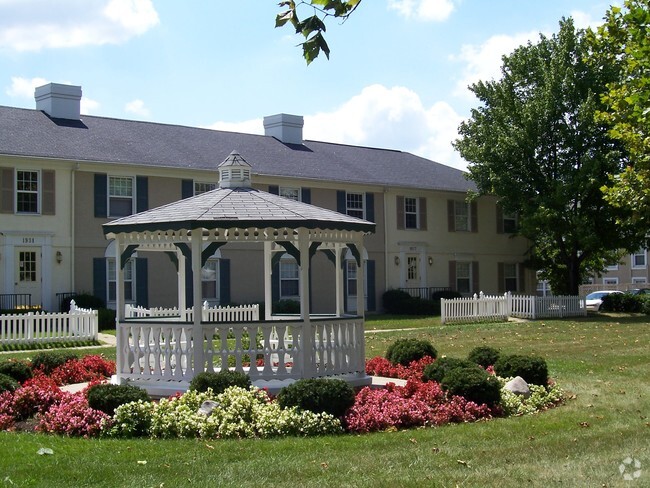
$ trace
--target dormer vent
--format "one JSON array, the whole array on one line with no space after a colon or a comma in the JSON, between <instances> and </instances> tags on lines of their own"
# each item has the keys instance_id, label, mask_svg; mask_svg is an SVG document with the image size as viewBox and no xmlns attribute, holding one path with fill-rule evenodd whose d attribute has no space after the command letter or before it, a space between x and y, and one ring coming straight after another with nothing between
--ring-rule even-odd
<instances>
[{"instance_id":1,"label":"dormer vent","mask_svg":"<svg viewBox=\"0 0 650 488\"><path fill-rule=\"evenodd\" d=\"M218 167L220 176L219 183L220 188L251 188L251 165L236 151L232 151L229 155Z\"/></svg>"},{"instance_id":2,"label":"dormer vent","mask_svg":"<svg viewBox=\"0 0 650 488\"><path fill-rule=\"evenodd\" d=\"M80 103L82 95L81 86L52 83L35 88L35 93L36 109L44 112L53 118L73 120L80 120Z\"/></svg>"}]
</instances>

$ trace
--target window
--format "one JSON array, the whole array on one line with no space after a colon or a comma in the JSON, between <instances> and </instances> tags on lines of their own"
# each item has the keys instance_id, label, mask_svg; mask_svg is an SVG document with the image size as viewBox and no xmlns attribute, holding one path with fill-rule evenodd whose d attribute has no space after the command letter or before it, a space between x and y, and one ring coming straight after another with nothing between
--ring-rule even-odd
<instances>
[{"instance_id":1,"label":"window","mask_svg":"<svg viewBox=\"0 0 650 488\"><path fill-rule=\"evenodd\" d=\"M195 196L216 189L216 184L214 183L202 182L196 182L195 180L194 185L194 194Z\"/></svg>"},{"instance_id":2,"label":"window","mask_svg":"<svg viewBox=\"0 0 650 488\"><path fill-rule=\"evenodd\" d=\"M619 267L618 263L614 264L610 264L606 266L606 270L611 271L616 271L620 268Z\"/></svg>"},{"instance_id":3,"label":"window","mask_svg":"<svg viewBox=\"0 0 650 488\"><path fill-rule=\"evenodd\" d=\"M32 251L19 251L19 282L37 282L37 261L36 252Z\"/></svg>"},{"instance_id":4,"label":"window","mask_svg":"<svg viewBox=\"0 0 650 488\"><path fill-rule=\"evenodd\" d=\"M130 215L133 213L133 206L134 186L132 177L116 177L110 176L108 182L109 188L108 192L109 204L108 212L110 217L118 217Z\"/></svg>"},{"instance_id":5,"label":"window","mask_svg":"<svg viewBox=\"0 0 650 488\"><path fill-rule=\"evenodd\" d=\"M347 271L347 295L357 297L357 268L356 261L352 260L346 261Z\"/></svg>"},{"instance_id":6,"label":"window","mask_svg":"<svg viewBox=\"0 0 650 488\"><path fill-rule=\"evenodd\" d=\"M637 284L646 284L647 282L647 278L645 277L633 277L632 279L632 283Z\"/></svg>"},{"instance_id":7,"label":"window","mask_svg":"<svg viewBox=\"0 0 650 488\"><path fill-rule=\"evenodd\" d=\"M299 267L295 260L293 258L289 259L282 259L280 262L280 299L291 298L298 298L300 294L299 279Z\"/></svg>"},{"instance_id":8,"label":"window","mask_svg":"<svg viewBox=\"0 0 650 488\"><path fill-rule=\"evenodd\" d=\"M454 229L457 231L470 231L470 207L468 203L460 201L454 201Z\"/></svg>"},{"instance_id":9,"label":"window","mask_svg":"<svg viewBox=\"0 0 650 488\"><path fill-rule=\"evenodd\" d=\"M517 218L516 214L510 214L504 213L502 217L503 225L503 233L515 233L517 230Z\"/></svg>"},{"instance_id":10,"label":"window","mask_svg":"<svg viewBox=\"0 0 650 488\"><path fill-rule=\"evenodd\" d=\"M471 262L456 262L456 288L459 293L471 293Z\"/></svg>"},{"instance_id":11,"label":"window","mask_svg":"<svg viewBox=\"0 0 650 488\"><path fill-rule=\"evenodd\" d=\"M296 201L301 201L301 192L300 188L280 187L279 190L279 195L288 199Z\"/></svg>"},{"instance_id":12,"label":"window","mask_svg":"<svg viewBox=\"0 0 650 488\"><path fill-rule=\"evenodd\" d=\"M418 229L418 198L405 197L404 200L405 229Z\"/></svg>"},{"instance_id":13,"label":"window","mask_svg":"<svg viewBox=\"0 0 650 488\"><path fill-rule=\"evenodd\" d=\"M418 263L418 256L407 256L407 278L409 281L414 280L419 280Z\"/></svg>"},{"instance_id":14,"label":"window","mask_svg":"<svg viewBox=\"0 0 650 488\"><path fill-rule=\"evenodd\" d=\"M504 263L503 267L503 271L504 285L505 291L514 292L518 290L518 265L515 263Z\"/></svg>"},{"instance_id":15,"label":"window","mask_svg":"<svg viewBox=\"0 0 650 488\"><path fill-rule=\"evenodd\" d=\"M18 170L16 173L16 207L17 213L33 213L35 214L39 212L39 171L24 171Z\"/></svg>"},{"instance_id":16,"label":"window","mask_svg":"<svg viewBox=\"0 0 650 488\"><path fill-rule=\"evenodd\" d=\"M218 260L214 259L209 259L201 270L202 288L202 297L204 300L215 301L219 301L219 289L218 285L219 275Z\"/></svg>"},{"instance_id":17,"label":"window","mask_svg":"<svg viewBox=\"0 0 650 488\"><path fill-rule=\"evenodd\" d=\"M129 259L124 267L123 274L124 272L124 298L125 302L135 302L135 297L134 292L135 288L134 285L133 260ZM110 302L116 302L116 281L117 277L116 266L116 262L114 258L109 258L105 261L107 262L108 300Z\"/></svg>"},{"instance_id":18,"label":"window","mask_svg":"<svg viewBox=\"0 0 650 488\"><path fill-rule=\"evenodd\" d=\"M608 277L604 278L603 279L603 284L608 285L618 285L619 282L618 277Z\"/></svg>"},{"instance_id":19,"label":"window","mask_svg":"<svg viewBox=\"0 0 650 488\"><path fill-rule=\"evenodd\" d=\"M632 255L632 269L644 269L647 265L646 250L640 250Z\"/></svg>"},{"instance_id":20,"label":"window","mask_svg":"<svg viewBox=\"0 0 650 488\"><path fill-rule=\"evenodd\" d=\"M351 193L347 192L346 195L346 211L347 215L363 219L365 214L364 209L364 197L363 193Z\"/></svg>"}]
</instances>

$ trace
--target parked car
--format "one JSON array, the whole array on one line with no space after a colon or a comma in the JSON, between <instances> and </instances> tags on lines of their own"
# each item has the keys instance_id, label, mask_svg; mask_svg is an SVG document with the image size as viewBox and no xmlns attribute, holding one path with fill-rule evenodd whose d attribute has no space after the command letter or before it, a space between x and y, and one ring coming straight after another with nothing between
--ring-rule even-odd
<instances>
[{"instance_id":1,"label":"parked car","mask_svg":"<svg viewBox=\"0 0 650 488\"><path fill-rule=\"evenodd\" d=\"M611 290L602 290L600 291L596 291L589 294L585 297L585 305L587 310L595 311L599 311L604 297L611 294L623 294L623 291Z\"/></svg>"},{"instance_id":2,"label":"parked car","mask_svg":"<svg viewBox=\"0 0 650 488\"><path fill-rule=\"evenodd\" d=\"M639 289L632 289L627 291L627 293L634 295L650 295L650 288L641 288Z\"/></svg>"}]
</instances>

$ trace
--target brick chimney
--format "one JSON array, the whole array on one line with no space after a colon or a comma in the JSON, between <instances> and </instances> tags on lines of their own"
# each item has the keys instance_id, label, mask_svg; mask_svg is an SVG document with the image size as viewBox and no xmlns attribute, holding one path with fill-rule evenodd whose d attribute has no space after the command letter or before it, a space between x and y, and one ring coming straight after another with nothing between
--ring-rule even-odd
<instances>
[{"instance_id":1,"label":"brick chimney","mask_svg":"<svg viewBox=\"0 0 650 488\"><path fill-rule=\"evenodd\" d=\"M35 93L36 109L43 111L51 117L55 118L73 120L80 120L80 102L82 94L81 86L51 83L35 88Z\"/></svg>"},{"instance_id":2,"label":"brick chimney","mask_svg":"<svg viewBox=\"0 0 650 488\"><path fill-rule=\"evenodd\" d=\"M285 113L264 117L263 124L264 122L265 135L274 137L284 143L289 144L303 144L303 133L302 131L304 123L302 116L286 114Z\"/></svg>"}]
</instances>

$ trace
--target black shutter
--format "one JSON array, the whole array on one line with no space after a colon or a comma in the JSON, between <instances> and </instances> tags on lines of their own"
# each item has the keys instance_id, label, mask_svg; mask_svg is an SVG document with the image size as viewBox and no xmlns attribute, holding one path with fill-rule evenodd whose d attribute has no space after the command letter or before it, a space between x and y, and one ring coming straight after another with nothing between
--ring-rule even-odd
<instances>
[{"instance_id":1,"label":"black shutter","mask_svg":"<svg viewBox=\"0 0 650 488\"><path fill-rule=\"evenodd\" d=\"M14 213L14 168L2 168L0 171L0 213Z\"/></svg>"},{"instance_id":2,"label":"black shutter","mask_svg":"<svg viewBox=\"0 0 650 488\"><path fill-rule=\"evenodd\" d=\"M44 215L55 215L55 171L51 170L42 170L42 196L41 213Z\"/></svg>"},{"instance_id":3,"label":"black shutter","mask_svg":"<svg viewBox=\"0 0 650 488\"><path fill-rule=\"evenodd\" d=\"M231 290L230 286L231 282L230 275L231 277L230 268L230 259L219 259L219 270L220 274L219 278L220 294L220 305L227 304L231 303Z\"/></svg>"},{"instance_id":4,"label":"black shutter","mask_svg":"<svg viewBox=\"0 0 650 488\"><path fill-rule=\"evenodd\" d=\"M138 176L136 178L136 213L142 212L148 210L148 177Z\"/></svg>"},{"instance_id":5,"label":"black shutter","mask_svg":"<svg viewBox=\"0 0 650 488\"><path fill-rule=\"evenodd\" d=\"M100 218L106 218L108 214L107 190L107 175L105 174L96 173L94 176L94 216Z\"/></svg>"},{"instance_id":6,"label":"black shutter","mask_svg":"<svg viewBox=\"0 0 650 488\"><path fill-rule=\"evenodd\" d=\"M402 230L405 229L405 219L404 196L396 196L396 225L398 230Z\"/></svg>"},{"instance_id":7,"label":"black shutter","mask_svg":"<svg viewBox=\"0 0 650 488\"><path fill-rule=\"evenodd\" d=\"M301 194L302 202L304 203L311 204L311 189L309 188L302 188L301 190Z\"/></svg>"},{"instance_id":8,"label":"black shutter","mask_svg":"<svg viewBox=\"0 0 650 488\"><path fill-rule=\"evenodd\" d=\"M275 195L279 195L279 186L277 185L269 185L269 189L268 192Z\"/></svg>"},{"instance_id":9,"label":"black shutter","mask_svg":"<svg viewBox=\"0 0 650 488\"><path fill-rule=\"evenodd\" d=\"M181 183L181 198L183 199L188 198L194 196L194 184L193 180L188 180L184 179Z\"/></svg>"},{"instance_id":10,"label":"black shutter","mask_svg":"<svg viewBox=\"0 0 650 488\"><path fill-rule=\"evenodd\" d=\"M134 260L135 266L136 292L136 305L148 308L148 262L146 258L137 258Z\"/></svg>"},{"instance_id":11,"label":"black shutter","mask_svg":"<svg viewBox=\"0 0 650 488\"><path fill-rule=\"evenodd\" d=\"M367 260L367 288L368 298L367 305L368 311L376 311L376 299L375 268L375 260Z\"/></svg>"},{"instance_id":12,"label":"black shutter","mask_svg":"<svg viewBox=\"0 0 650 488\"><path fill-rule=\"evenodd\" d=\"M374 199L374 194L370 192L366 193L365 200L366 198L365 204L366 202L366 220L367 220L371 222L375 222Z\"/></svg>"},{"instance_id":13,"label":"black shutter","mask_svg":"<svg viewBox=\"0 0 650 488\"><path fill-rule=\"evenodd\" d=\"M105 302L107 301L107 279L106 258L93 258L93 295Z\"/></svg>"},{"instance_id":14,"label":"black shutter","mask_svg":"<svg viewBox=\"0 0 650 488\"><path fill-rule=\"evenodd\" d=\"M478 208L476 200L470 203L470 214L471 228L471 232L476 233L478 232L478 213L477 208Z\"/></svg>"},{"instance_id":15,"label":"black shutter","mask_svg":"<svg viewBox=\"0 0 650 488\"><path fill-rule=\"evenodd\" d=\"M337 210L338 212L343 214L347 214L346 192L338 189L337 194Z\"/></svg>"}]
</instances>

